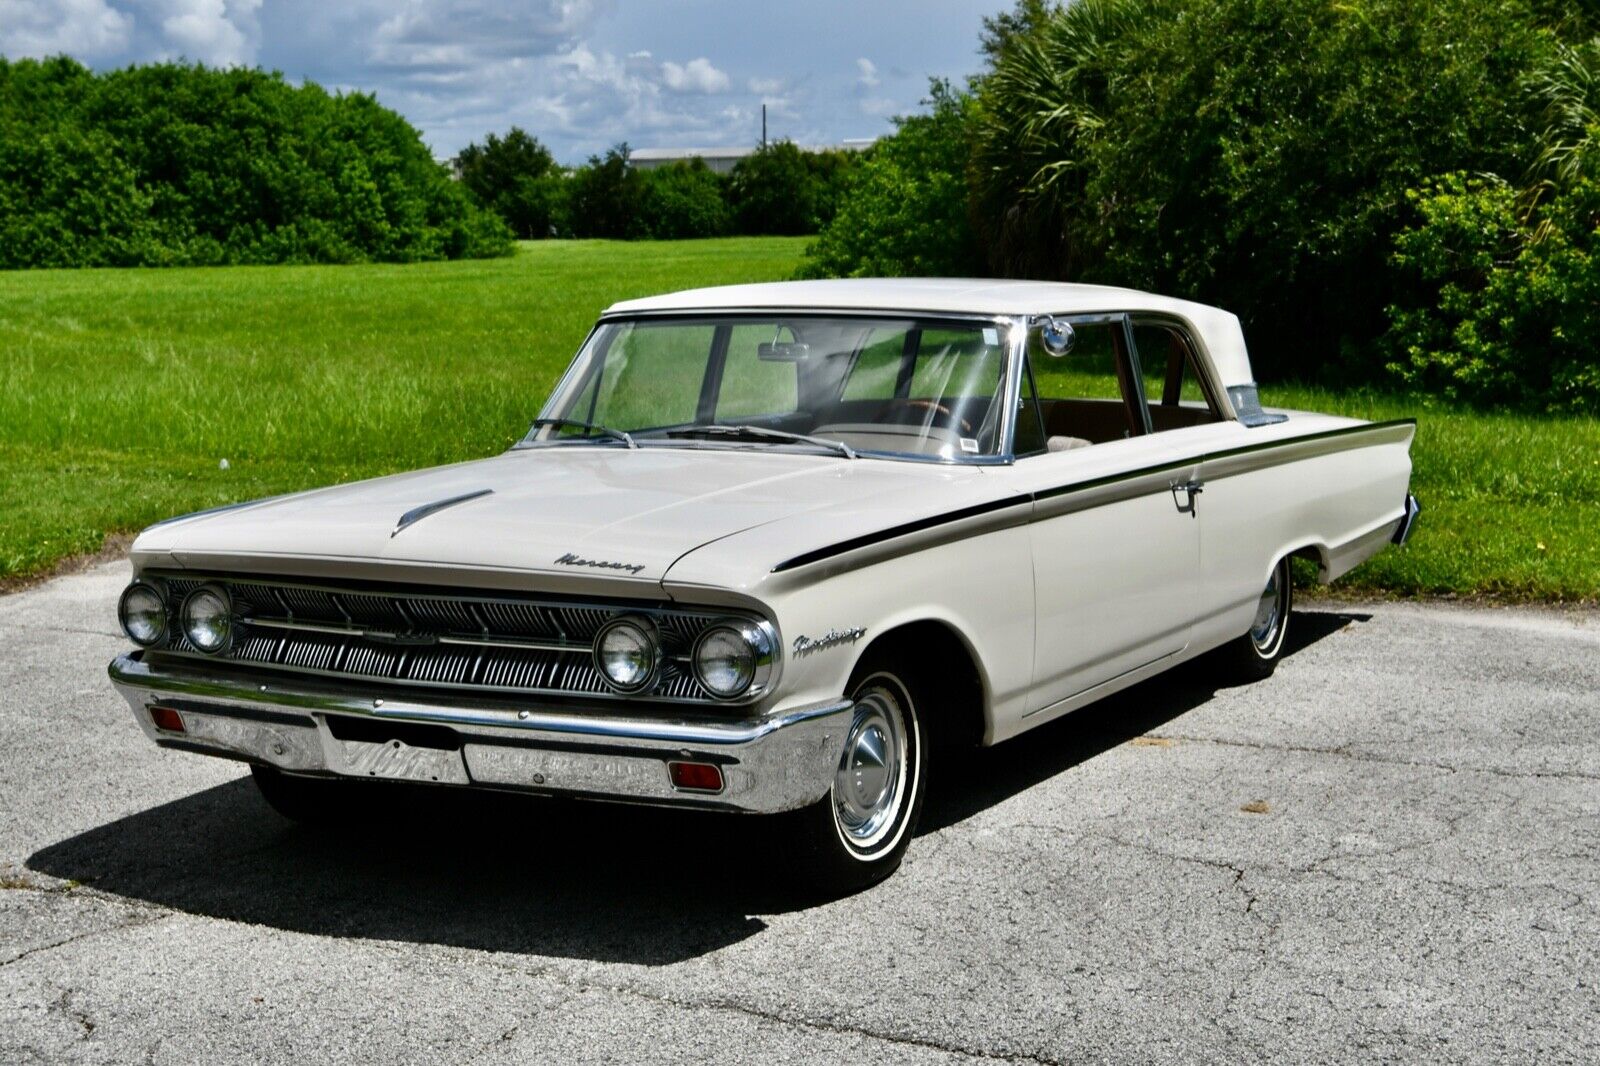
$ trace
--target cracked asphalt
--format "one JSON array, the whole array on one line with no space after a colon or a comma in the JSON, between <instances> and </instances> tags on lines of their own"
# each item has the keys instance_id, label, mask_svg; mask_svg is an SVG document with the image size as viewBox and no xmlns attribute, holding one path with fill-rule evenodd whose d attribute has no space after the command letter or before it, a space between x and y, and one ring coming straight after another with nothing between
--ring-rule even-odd
<instances>
[{"instance_id":1,"label":"cracked asphalt","mask_svg":"<svg viewBox=\"0 0 1600 1066\"><path fill-rule=\"evenodd\" d=\"M122 646L112 609L128 568L114 563L0 601L0 1063L664 1061L1082 1062L1596 1062L1600 1044L1600 614L1437 606L1316 604L1295 614L1290 655L1267 683L1217 690L1194 668L1147 684L945 770L905 866L891 881L855 897L818 905L772 882L777 848L759 820L590 807L519 798L400 794L368 831L336 837L296 828L269 812L238 765L152 748L106 680L104 665Z\"/></svg>"}]
</instances>

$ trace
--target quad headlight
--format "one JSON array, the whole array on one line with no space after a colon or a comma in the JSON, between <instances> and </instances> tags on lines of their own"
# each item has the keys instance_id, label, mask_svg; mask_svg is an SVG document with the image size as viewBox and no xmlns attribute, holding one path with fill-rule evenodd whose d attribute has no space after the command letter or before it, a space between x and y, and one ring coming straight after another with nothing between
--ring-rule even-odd
<instances>
[{"instance_id":1,"label":"quad headlight","mask_svg":"<svg viewBox=\"0 0 1600 1066\"><path fill-rule=\"evenodd\" d=\"M136 581L125 589L120 598L118 607L119 621L126 635L137 644L144 647L150 647L161 643L167 635L168 618L166 601L159 589L141 581Z\"/></svg>"},{"instance_id":2,"label":"quad headlight","mask_svg":"<svg viewBox=\"0 0 1600 1066\"><path fill-rule=\"evenodd\" d=\"M204 585L190 593L183 603L180 613L180 619L184 635L192 645L204 653L217 654L227 649L234 635L234 621L231 600L226 590L217 585Z\"/></svg>"},{"instance_id":3,"label":"quad headlight","mask_svg":"<svg viewBox=\"0 0 1600 1066\"><path fill-rule=\"evenodd\" d=\"M658 675L661 657L660 642L655 624L645 617L628 616L611 622L598 633L593 645L595 666L613 689L625 693L639 692L650 686Z\"/></svg>"},{"instance_id":4,"label":"quad headlight","mask_svg":"<svg viewBox=\"0 0 1600 1066\"><path fill-rule=\"evenodd\" d=\"M733 699L750 691L752 687L763 687L770 677L775 656L775 643L768 628L744 620L730 619L714 625L703 632L695 643L692 656L692 665L696 678L708 692L719 699Z\"/></svg>"}]
</instances>

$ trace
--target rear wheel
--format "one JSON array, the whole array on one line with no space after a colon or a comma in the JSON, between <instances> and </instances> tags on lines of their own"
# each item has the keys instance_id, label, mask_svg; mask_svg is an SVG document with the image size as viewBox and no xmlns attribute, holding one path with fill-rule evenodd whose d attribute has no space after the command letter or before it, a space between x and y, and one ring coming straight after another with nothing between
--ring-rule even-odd
<instances>
[{"instance_id":1,"label":"rear wheel","mask_svg":"<svg viewBox=\"0 0 1600 1066\"><path fill-rule=\"evenodd\" d=\"M842 894L866 887L890 875L901 863L921 813L925 788L928 739L925 733L928 691L915 681L898 657L882 656L858 670L850 689L853 705L830 792L815 804L791 815L799 845L799 873L815 888L827 894Z\"/></svg>"},{"instance_id":2,"label":"rear wheel","mask_svg":"<svg viewBox=\"0 0 1600 1066\"><path fill-rule=\"evenodd\" d=\"M1289 557L1284 557L1277 562L1257 602L1257 609L1249 631L1218 651L1218 662L1230 676L1244 682L1264 679L1272 674L1283 655L1292 607L1292 584Z\"/></svg>"}]
</instances>

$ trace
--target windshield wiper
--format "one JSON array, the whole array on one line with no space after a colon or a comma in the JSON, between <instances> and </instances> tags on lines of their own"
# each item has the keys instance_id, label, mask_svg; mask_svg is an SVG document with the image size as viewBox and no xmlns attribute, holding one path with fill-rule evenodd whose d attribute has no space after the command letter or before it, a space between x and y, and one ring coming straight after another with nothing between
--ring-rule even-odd
<instances>
[{"instance_id":1,"label":"windshield wiper","mask_svg":"<svg viewBox=\"0 0 1600 1066\"><path fill-rule=\"evenodd\" d=\"M536 429L548 426L579 428L589 432L597 433L607 438L621 441L631 449L636 449L638 445L629 433L608 427L579 420L560 418L540 418L533 422L531 428Z\"/></svg>"},{"instance_id":2,"label":"windshield wiper","mask_svg":"<svg viewBox=\"0 0 1600 1066\"><path fill-rule=\"evenodd\" d=\"M669 436L690 435L701 435L713 437L748 438L804 443L834 451L849 459L854 459L859 456L854 449L840 441L759 426L716 424L699 424L650 431L651 433Z\"/></svg>"}]
</instances>

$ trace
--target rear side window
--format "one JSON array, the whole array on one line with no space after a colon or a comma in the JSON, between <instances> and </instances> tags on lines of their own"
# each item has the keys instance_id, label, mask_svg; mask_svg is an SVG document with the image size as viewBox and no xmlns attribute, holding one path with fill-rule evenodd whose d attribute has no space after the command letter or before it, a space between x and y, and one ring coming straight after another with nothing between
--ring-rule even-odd
<instances>
[{"instance_id":1,"label":"rear side window","mask_svg":"<svg viewBox=\"0 0 1600 1066\"><path fill-rule=\"evenodd\" d=\"M1154 430L1159 431L1186 427L1220 420L1199 378L1192 344L1182 330L1176 327L1157 323L1134 323L1133 334L1143 379L1144 392Z\"/></svg>"}]
</instances>

